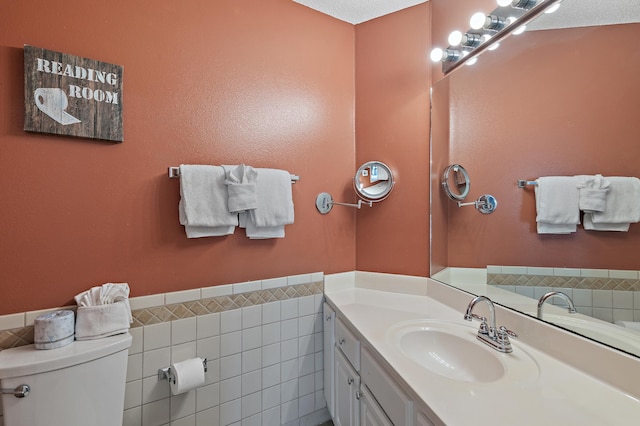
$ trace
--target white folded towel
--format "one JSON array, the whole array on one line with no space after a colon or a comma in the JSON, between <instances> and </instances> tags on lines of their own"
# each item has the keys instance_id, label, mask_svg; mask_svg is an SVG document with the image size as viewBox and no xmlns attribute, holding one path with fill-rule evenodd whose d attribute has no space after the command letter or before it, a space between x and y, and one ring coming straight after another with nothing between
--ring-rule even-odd
<instances>
[{"instance_id":1,"label":"white folded towel","mask_svg":"<svg viewBox=\"0 0 640 426\"><path fill-rule=\"evenodd\" d=\"M602 177L603 176L599 174L594 176L579 176L580 183L578 184L579 192L579 209L585 212L603 212L606 208L606 198L610 186L610 182Z\"/></svg>"},{"instance_id":2,"label":"white folded towel","mask_svg":"<svg viewBox=\"0 0 640 426\"><path fill-rule=\"evenodd\" d=\"M248 210L248 220L246 225L248 237L256 239L271 238L284 238L284 226L294 222L294 207L292 198L291 177L290 173L283 170L261 168L256 170L258 174L257 179L257 186L258 206L256 209Z\"/></svg>"},{"instance_id":3,"label":"white folded towel","mask_svg":"<svg viewBox=\"0 0 640 426\"><path fill-rule=\"evenodd\" d=\"M242 228L246 228L246 236L251 239L260 239L281 238L285 238L285 231L284 226L262 227L256 227L250 219L248 212L244 212L239 214L239 226Z\"/></svg>"},{"instance_id":4,"label":"white folded towel","mask_svg":"<svg viewBox=\"0 0 640 426\"><path fill-rule=\"evenodd\" d=\"M225 182L226 174L224 168L219 166L199 165L180 165L180 190L181 198L179 207L180 217L180 223L185 226L187 237L192 238L203 236L216 236L232 234L238 223L237 213L228 212L228 194ZM202 227L212 229L207 230Z\"/></svg>"},{"instance_id":5,"label":"white folded towel","mask_svg":"<svg viewBox=\"0 0 640 426\"><path fill-rule=\"evenodd\" d=\"M127 332L133 320L128 298L129 294L129 287L127 283L108 283L90 289L78 294L74 298L78 306L76 317L75 332L76 340L90 340Z\"/></svg>"},{"instance_id":6,"label":"white folded towel","mask_svg":"<svg viewBox=\"0 0 640 426\"><path fill-rule=\"evenodd\" d=\"M604 211L585 214L584 227L588 230L615 231L628 231L630 223L636 223L640 221L640 179L633 177L606 177L610 184Z\"/></svg>"},{"instance_id":7,"label":"white folded towel","mask_svg":"<svg viewBox=\"0 0 640 426\"><path fill-rule=\"evenodd\" d=\"M257 176L257 171L252 167L242 164L237 166L223 166L226 175L225 182L227 186L228 196L228 208L230 212L242 212L248 210L258 208L258 201L256 184Z\"/></svg>"},{"instance_id":8,"label":"white folded towel","mask_svg":"<svg viewBox=\"0 0 640 426\"><path fill-rule=\"evenodd\" d=\"M576 232L577 226L580 222L578 178L573 176L551 176L537 178L537 184L535 187L537 232L540 234L566 234Z\"/></svg>"}]
</instances>

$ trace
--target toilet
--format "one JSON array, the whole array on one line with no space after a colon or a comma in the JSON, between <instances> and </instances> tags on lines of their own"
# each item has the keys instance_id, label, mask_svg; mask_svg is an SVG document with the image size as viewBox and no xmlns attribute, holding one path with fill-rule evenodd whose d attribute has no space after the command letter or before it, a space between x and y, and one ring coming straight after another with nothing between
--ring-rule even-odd
<instances>
[{"instance_id":1,"label":"toilet","mask_svg":"<svg viewBox=\"0 0 640 426\"><path fill-rule=\"evenodd\" d=\"M33 344L0 351L0 387L2 391L2 409L4 417L4 426L120 426L122 423L128 352L133 337L128 333L94 340L77 341L60 348L48 350L37 350ZM25 384L29 387L28 393L24 392ZM22 391L25 395L20 397Z\"/></svg>"}]
</instances>

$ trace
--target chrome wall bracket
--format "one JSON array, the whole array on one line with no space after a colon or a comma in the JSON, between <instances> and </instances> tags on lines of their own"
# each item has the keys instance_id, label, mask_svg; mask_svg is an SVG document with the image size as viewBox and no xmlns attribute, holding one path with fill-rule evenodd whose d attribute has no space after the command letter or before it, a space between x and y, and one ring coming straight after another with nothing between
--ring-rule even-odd
<instances>
[{"instance_id":1,"label":"chrome wall bracket","mask_svg":"<svg viewBox=\"0 0 640 426\"><path fill-rule=\"evenodd\" d=\"M158 369L157 374L158 372L158 381L166 380L170 382L175 384L175 377L172 371L171 372L171 367L165 367L167 368ZM201 361L203 362L204 371L206 374L207 370L207 358L205 358Z\"/></svg>"},{"instance_id":2,"label":"chrome wall bracket","mask_svg":"<svg viewBox=\"0 0 640 426\"><path fill-rule=\"evenodd\" d=\"M485 214L489 214L495 211L497 207L498 203L496 198L489 194L484 194L479 197L476 201L464 203L458 201L458 207L473 205L480 213Z\"/></svg>"}]
</instances>

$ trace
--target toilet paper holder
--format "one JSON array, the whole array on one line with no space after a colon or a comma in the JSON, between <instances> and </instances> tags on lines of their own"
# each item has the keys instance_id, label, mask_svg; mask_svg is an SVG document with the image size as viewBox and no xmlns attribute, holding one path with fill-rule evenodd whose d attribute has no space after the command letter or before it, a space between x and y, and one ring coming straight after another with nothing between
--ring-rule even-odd
<instances>
[{"instance_id":1,"label":"toilet paper holder","mask_svg":"<svg viewBox=\"0 0 640 426\"><path fill-rule=\"evenodd\" d=\"M171 367L165 367L167 368L158 369L158 380L166 380L170 382L175 383L175 379L174 375L171 371ZM205 374L207 371L207 358L203 358L202 360Z\"/></svg>"}]
</instances>

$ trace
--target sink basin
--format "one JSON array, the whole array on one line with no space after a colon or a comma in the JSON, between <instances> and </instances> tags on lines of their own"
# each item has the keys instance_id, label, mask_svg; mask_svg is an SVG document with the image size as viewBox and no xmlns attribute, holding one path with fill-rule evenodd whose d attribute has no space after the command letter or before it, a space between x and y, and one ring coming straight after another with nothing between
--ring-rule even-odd
<instances>
[{"instance_id":1,"label":"sink basin","mask_svg":"<svg viewBox=\"0 0 640 426\"><path fill-rule=\"evenodd\" d=\"M509 378L520 379L537 375L537 364L518 347L510 354L503 354L491 348L476 338L477 325L468 326L452 322L429 320L417 320L396 324L387 331L387 340L407 358L419 366L447 379L463 382L490 383Z\"/></svg>"}]
</instances>

